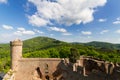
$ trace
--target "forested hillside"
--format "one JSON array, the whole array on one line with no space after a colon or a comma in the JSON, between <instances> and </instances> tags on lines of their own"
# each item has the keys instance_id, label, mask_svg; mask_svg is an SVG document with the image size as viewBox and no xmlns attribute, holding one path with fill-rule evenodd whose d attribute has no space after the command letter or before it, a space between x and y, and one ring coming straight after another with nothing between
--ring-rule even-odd
<instances>
[{"instance_id":1,"label":"forested hillside","mask_svg":"<svg viewBox=\"0 0 120 80\"><path fill-rule=\"evenodd\" d=\"M120 44L115 44L104 42L92 41L94 42L84 43L84 45L89 46L93 46L97 48L100 48L103 49L101 48L106 49L120 49Z\"/></svg>"},{"instance_id":2,"label":"forested hillside","mask_svg":"<svg viewBox=\"0 0 120 80\"><path fill-rule=\"evenodd\" d=\"M23 57L32 57L49 58L65 58L69 57L70 53L70 49L73 48L77 49L80 55L90 56L94 56L93 57L109 61L116 62L120 62L120 45L118 44L114 44L102 42L98 42L82 43L69 43L65 42L50 38L46 37L37 37L35 38L34 38L23 41ZM9 69L10 65L10 48L9 44L0 44L0 71L5 71L5 72Z\"/></svg>"},{"instance_id":3,"label":"forested hillside","mask_svg":"<svg viewBox=\"0 0 120 80\"><path fill-rule=\"evenodd\" d=\"M7 71L10 67L10 48L9 44L0 44L0 72L5 71L3 72L7 72Z\"/></svg>"}]
</instances>

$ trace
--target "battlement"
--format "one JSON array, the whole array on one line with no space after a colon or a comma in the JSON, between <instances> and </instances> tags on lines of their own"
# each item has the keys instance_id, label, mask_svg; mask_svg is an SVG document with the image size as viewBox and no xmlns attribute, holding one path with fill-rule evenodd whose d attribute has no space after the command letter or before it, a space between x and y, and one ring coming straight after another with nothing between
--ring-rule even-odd
<instances>
[{"instance_id":1,"label":"battlement","mask_svg":"<svg viewBox=\"0 0 120 80\"><path fill-rule=\"evenodd\" d=\"M21 40L17 39L15 40L10 42L10 46L22 46L23 44L23 42Z\"/></svg>"}]
</instances>

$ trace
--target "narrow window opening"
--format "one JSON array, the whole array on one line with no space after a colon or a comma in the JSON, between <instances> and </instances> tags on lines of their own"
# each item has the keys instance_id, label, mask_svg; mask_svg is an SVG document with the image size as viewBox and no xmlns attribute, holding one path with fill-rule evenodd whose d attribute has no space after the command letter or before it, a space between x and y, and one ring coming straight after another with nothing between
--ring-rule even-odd
<instances>
[{"instance_id":1,"label":"narrow window opening","mask_svg":"<svg viewBox=\"0 0 120 80\"><path fill-rule=\"evenodd\" d=\"M42 78L42 74L39 67L36 68L38 74L40 78Z\"/></svg>"},{"instance_id":2,"label":"narrow window opening","mask_svg":"<svg viewBox=\"0 0 120 80\"><path fill-rule=\"evenodd\" d=\"M49 73L48 68L48 64L45 64L45 73Z\"/></svg>"},{"instance_id":3,"label":"narrow window opening","mask_svg":"<svg viewBox=\"0 0 120 80\"><path fill-rule=\"evenodd\" d=\"M50 80L48 75L44 77L47 79L45 80Z\"/></svg>"}]
</instances>

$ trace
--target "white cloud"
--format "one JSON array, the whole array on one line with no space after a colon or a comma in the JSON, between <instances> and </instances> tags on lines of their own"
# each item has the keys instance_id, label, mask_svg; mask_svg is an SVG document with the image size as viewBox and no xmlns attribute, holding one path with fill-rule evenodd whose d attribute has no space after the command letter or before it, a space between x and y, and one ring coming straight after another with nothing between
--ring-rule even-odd
<instances>
[{"instance_id":1,"label":"white cloud","mask_svg":"<svg viewBox=\"0 0 120 80\"><path fill-rule=\"evenodd\" d=\"M26 35L34 35L36 33L33 31L29 30L25 30L25 29L21 27L16 29L19 31L14 32L14 34L19 36Z\"/></svg>"},{"instance_id":2,"label":"white cloud","mask_svg":"<svg viewBox=\"0 0 120 80\"><path fill-rule=\"evenodd\" d=\"M2 25L3 28L7 30L9 30L13 29L13 27L8 25Z\"/></svg>"},{"instance_id":3,"label":"white cloud","mask_svg":"<svg viewBox=\"0 0 120 80\"><path fill-rule=\"evenodd\" d=\"M91 36L87 36L88 39L93 38Z\"/></svg>"},{"instance_id":4,"label":"white cloud","mask_svg":"<svg viewBox=\"0 0 120 80\"><path fill-rule=\"evenodd\" d=\"M0 43L7 43L14 39L15 39L16 35L15 37L12 33L4 33L0 34L1 39L0 37Z\"/></svg>"},{"instance_id":5,"label":"white cloud","mask_svg":"<svg viewBox=\"0 0 120 80\"><path fill-rule=\"evenodd\" d=\"M27 31L28 30L24 31L21 33L28 35L34 35L36 33L34 32L29 30Z\"/></svg>"},{"instance_id":6,"label":"white cloud","mask_svg":"<svg viewBox=\"0 0 120 80\"><path fill-rule=\"evenodd\" d=\"M106 22L108 20L106 19L102 19L102 18L97 21L102 22Z\"/></svg>"},{"instance_id":7,"label":"white cloud","mask_svg":"<svg viewBox=\"0 0 120 80\"><path fill-rule=\"evenodd\" d=\"M43 34L45 33L39 30L35 29L33 30L36 32L42 34Z\"/></svg>"},{"instance_id":8,"label":"white cloud","mask_svg":"<svg viewBox=\"0 0 120 80\"><path fill-rule=\"evenodd\" d=\"M62 33L62 35L68 36L73 34L67 32L66 33Z\"/></svg>"},{"instance_id":9,"label":"white cloud","mask_svg":"<svg viewBox=\"0 0 120 80\"><path fill-rule=\"evenodd\" d=\"M116 20L116 21L113 22L113 24L120 24L120 18L119 16Z\"/></svg>"},{"instance_id":10,"label":"white cloud","mask_svg":"<svg viewBox=\"0 0 120 80\"><path fill-rule=\"evenodd\" d=\"M107 1L108 0L56 0L55 2L50 0L29 0L27 1L33 3L36 7L37 11L32 15L30 16L29 14L28 20L29 18L29 23L33 25L34 26L45 26L45 25L53 23L53 21L54 21L60 24L64 24L69 26L73 24L88 23L94 20L93 13L95 12L95 8L97 8L99 6L104 6Z\"/></svg>"},{"instance_id":11,"label":"white cloud","mask_svg":"<svg viewBox=\"0 0 120 80\"><path fill-rule=\"evenodd\" d=\"M55 35L54 34L50 34L51 37Z\"/></svg>"},{"instance_id":12,"label":"white cloud","mask_svg":"<svg viewBox=\"0 0 120 80\"><path fill-rule=\"evenodd\" d=\"M21 31L17 31L13 33L15 34L13 35L22 36L22 32Z\"/></svg>"},{"instance_id":13,"label":"white cloud","mask_svg":"<svg viewBox=\"0 0 120 80\"><path fill-rule=\"evenodd\" d=\"M9 1L7 0L0 0L0 3L5 3L5 4Z\"/></svg>"},{"instance_id":14,"label":"white cloud","mask_svg":"<svg viewBox=\"0 0 120 80\"><path fill-rule=\"evenodd\" d=\"M114 24L120 24L120 21L116 21L114 22L112 23Z\"/></svg>"},{"instance_id":15,"label":"white cloud","mask_svg":"<svg viewBox=\"0 0 120 80\"><path fill-rule=\"evenodd\" d=\"M102 34L109 32L109 30L104 30L99 33Z\"/></svg>"},{"instance_id":16,"label":"white cloud","mask_svg":"<svg viewBox=\"0 0 120 80\"><path fill-rule=\"evenodd\" d=\"M84 35L91 35L93 33L89 31L82 31L80 32Z\"/></svg>"},{"instance_id":17,"label":"white cloud","mask_svg":"<svg viewBox=\"0 0 120 80\"><path fill-rule=\"evenodd\" d=\"M120 34L120 29L115 32L119 34Z\"/></svg>"},{"instance_id":18,"label":"white cloud","mask_svg":"<svg viewBox=\"0 0 120 80\"><path fill-rule=\"evenodd\" d=\"M49 27L49 30L60 32L64 33L68 31L67 30L63 28L53 27Z\"/></svg>"},{"instance_id":19,"label":"white cloud","mask_svg":"<svg viewBox=\"0 0 120 80\"><path fill-rule=\"evenodd\" d=\"M26 30L22 27L18 27L20 28L18 28L16 29L20 31L24 31Z\"/></svg>"},{"instance_id":20,"label":"white cloud","mask_svg":"<svg viewBox=\"0 0 120 80\"><path fill-rule=\"evenodd\" d=\"M120 21L120 17L119 17L116 19Z\"/></svg>"},{"instance_id":21,"label":"white cloud","mask_svg":"<svg viewBox=\"0 0 120 80\"><path fill-rule=\"evenodd\" d=\"M49 22L49 21L43 18L41 18L38 14L34 14L36 15L28 16L29 22L29 24L32 24L34 26L39 26L37 27L41 26L44 26L48 24Z\"/></svg>"}]
</instances>

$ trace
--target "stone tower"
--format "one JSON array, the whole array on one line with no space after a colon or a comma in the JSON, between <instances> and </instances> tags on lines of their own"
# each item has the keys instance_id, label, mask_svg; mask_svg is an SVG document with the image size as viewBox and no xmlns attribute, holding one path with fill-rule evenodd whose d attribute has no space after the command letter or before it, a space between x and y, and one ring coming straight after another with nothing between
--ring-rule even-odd
<instances>
[{"instance_id":1,"label":"stone tower","mask_svg":"<svg viewBox=\"0 0 120 80\"><path fill-rule=\"evenodd\" d=\"M10 42L10 46L11 50L10 48L11 52L11 69L15 71L17 71L18 61L19 60L22 58L22 46L23 44L21 40L17 39L15 40Z\"/></svg>"}]
</instances>

